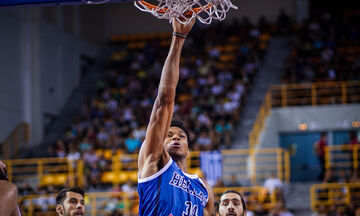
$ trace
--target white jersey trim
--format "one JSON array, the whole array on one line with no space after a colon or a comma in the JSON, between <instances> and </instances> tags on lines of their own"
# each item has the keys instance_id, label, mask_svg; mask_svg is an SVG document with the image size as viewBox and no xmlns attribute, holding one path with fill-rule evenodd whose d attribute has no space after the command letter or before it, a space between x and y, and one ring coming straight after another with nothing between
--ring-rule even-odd
<instances>
[{"instance_id":1,"label":"white jersey trim","mask_svg":"<svg viewBox=\"0 0 360 216\"><path fill-rule=\"evenodd\" d=\"M194 179L198 178L198 175L194 174L190 174L183 172L184 175L192 179Z\"/></svg>"},{"instance_id":2,"label":"white jersey trim","mask_svg":"<svg viewBox=\"0 0 360 216\"><path fill-rule=\"evenodd\" d=\"M207 190L207 188L205 184L201 178L199 178L199 181L202 183L206 190ZM209 197L209 191L206 192L208 192L207 201L208 203Z\"/></svg>"},{"instance_id":3,"label":"white jersey trim","mask_svg":"<svg viewBox=\"0 0 360 216\"><path fill-rule=\"evenodd\" d=\"M166 165L160 170L154 174L148 177L144 178L139 178L138 176L138 183L142 183L153 180L154 179L158 177L166 171L171 165L173 161L171 157L170 158L170 159Z\"/></svg>"},{"instance_id":4,"label":"white jersey trim","mask_svg":"<svg viewBox=\"0 0 360 216\"><path fill-rule=\"evenodd\" d=\"M201 178L199 178L197 174L190 174L183 172L184 175L192 179L198 179L202 184L205 188L207 191L207 188L205 184ZM207 196L207 203L209 199L209 196ZM208 193L209 195L209 192Z\"/></svg>"}]
</instances>

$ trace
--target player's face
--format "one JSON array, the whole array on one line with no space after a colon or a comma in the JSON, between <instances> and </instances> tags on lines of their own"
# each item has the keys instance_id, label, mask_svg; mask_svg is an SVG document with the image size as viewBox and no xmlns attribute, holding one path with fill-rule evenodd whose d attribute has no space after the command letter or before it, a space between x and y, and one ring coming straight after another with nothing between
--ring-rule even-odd
<instances>
[{"instance_id":1,"label":"player's face","mask_svg":"<svg viewBox=\"0 0 360 216\"><path fill-rule=\"evenodd\" d=\"M66 193L66 197L64 201L62 206L59 206L58 204L57 211L61 216L81 216L85 215L84 199L82 195L74 192L69 191L69 192Z\"/></svg>"},{"instance_id":2,"label":"player's face","mask_svg":"<svg viewBox=\"0 0 360 216\"><path fill-rule=\"evenodd\" d=\"M241 200L241 198L238 194L234 193L225 193L221 198L219 206L219 215L222 216L244 216L246 215L246 211L244 211Z\"/></svg>"},{"instance_id":3,"label":"player's face","mask_svg":"<svg viewBox=\"0 0 360 216\"><path fill-rule=\"evenodd\" d=\"M165 141L165 146L167 150L171 156L177 156L186 157L188 154L189 153L187 136L186 134L181 128L173 126L174 127L170 127L168 133L167 137Z\"/></svg>"}]
</instances>

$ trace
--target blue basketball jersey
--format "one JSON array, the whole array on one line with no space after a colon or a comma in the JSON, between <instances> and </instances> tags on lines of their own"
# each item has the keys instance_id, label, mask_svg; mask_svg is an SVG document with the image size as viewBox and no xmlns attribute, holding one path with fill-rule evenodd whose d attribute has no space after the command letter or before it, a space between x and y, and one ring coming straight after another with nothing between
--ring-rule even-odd
<instances>
[{"instance_id":1,"label":"blue basketball jersey","mask_svg":"<svg viewBox=\"0 0 360 216\"><path fill-rule=\"evenodd\" d=\"M157 173L149 177L142 179L138 179L138 191L140 199L139 212L139 216L202 216L205 205L206 206L208 199L208 192L202 180L196 175L191 175L183 172L175 162L171 158L168 163Z\"/></svg>"}]
</instances>

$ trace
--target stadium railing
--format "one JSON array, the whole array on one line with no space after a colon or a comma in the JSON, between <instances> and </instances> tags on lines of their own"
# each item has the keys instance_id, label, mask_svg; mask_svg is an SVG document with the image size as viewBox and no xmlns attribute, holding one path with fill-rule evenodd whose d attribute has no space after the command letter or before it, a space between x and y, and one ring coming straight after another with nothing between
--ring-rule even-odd
<instances>
[{"instance_id":1,"label":"stadium railing","mask_svg":"<svg viewBox=\"0 0 360 216\"><path fill-rule=\"evenodd\" d=\"M27 183L36 185L41 186L53 185L57 186L66 185L72 186L77 185L83 185L83 160L73 161L68 161L67 158L36 158L34 159L20 159L6 160L5 163L7 166L9 180L17 184Z\"/></svg>"},{"instance_id":2,"label":"stadium railing","mask_svg":"<svg viewBox=\"0 0 360 216\"><path fill-rule=\"evenodd\" d=\"M342 145L326 146L325 151L325 161L326 161L325 165L327 170L332 170L330 169L337 170L358 170L359 168L359 163L360 157L359 159L360 144L356 144L354 145Z\"/></svg>"},{"instance_id":3,"label":"stadium railing","mask_svg":"<svg viewBox=\"0 0 360 216\"><path fill-rule=\"evenodd\" d=\"M279 148L271 149L260 149L251 156L249 150L225 150L221 151L222 159L221 169L223 179L230 180L231 176L235 173L239 179L249 179L253 185L259 185L272 173L276 173L278 178L284 182L289 182L290 175L289 154L287 150ZM74 161L69 161L65 158L40 158L36 159L18 159L5 161L8 168L9 179L15 183L28 182L41 186L56 185L83 186L84 180L84 163L82 160ZM107 169L102 172L100 179L100 183L116 185L122 184L130 180L136 183L137 179L137 164L138 154L125 154L118 150L113 156L111 150L96 150L97 154L102 155L112 162ZM201 177L202 175L200 159L200 152L194 151L188 159L188 173L197 174Z\"/></svg>"},{"instance_id":4,"label":"stadium railing","mask_svg":"<svg viewBox=\"0 0 360 216\"><path fill-rule=\"evenodd\" d=\"M250 155L250 151L245 149L241 150L225 150L221 151L222 157L222 173L223 179L230 179L231 175L235 173L238 178L243 179L249 178L253 185L257 185L267 178L272 173L276 173L278 178L284 182L289 182L290 176L290 167L289 154L287 150L279 148L274 148L270 149L260 149L253 154L255 155ZM101 178L101 183L120 184L127 182L125 181L131 180L135 182L137 181L137 162L138 154L117 154L112 157L112 162L111 169L104 172ZM188 160L188 173L197 174L201 177L203 174L201 170L200 156L200 152L196 151L192 151Z\"/></svg>"},{"instance_id":5,"label":"stadium railing","mask_svg":"<svg viewBox=\"0 0 360 216\"><path fill-rule=\"evenodd\" d=\"M249 135L249 148L254 149L259 142L260 133L264 130L266 118L271 112L272 107L304 106L312 106L334 104L339 104L360 103L360 81L348 81L346 82L327 82L309 83L299 84L279 85L271 86L268 90L258 113L253 127Z\"/></svg>"},{"instance_id":6,"label":"stadium railing","mask_svg":"<svg viewBox=\"0 0 360 216\"><path fill-rule=\"evenodd\" d=\"M312 185L310 189L311 207L313 211L317 211L321 206L328 208L334 205L338 208L345 208L348 204L359 205L360 203L360 183L325 183L321 184L316 184Z\"/></svg>"},{"instance_id":7,"label":"stadium railing","mask_svg":"<svg viewBox=\"0 0 360 216\"><path fill-rule=\"evenodd\" d=\"M28 147L29 141L29 124L28 124L24 122L16 126L16 127L9 135L4 141L1 147L2 147L2 151L3 153L2 158L6 159L15 158L18 156L19 150L21 148Z\"/></svg>"},{"instance_id":8,"label":"stadium railing","mask_svg":"<svg viewBox=\"0 0 360 216\"><path fill-rule=\"evenodd\" d=\"M105 192L87 193L85 197L85 206L87 214L93 216L110 215L115 212L119 213L119 215L138 215L139 199L137 192L136 191L131 193L121 192ZM246 196L249 209L254 210L259 204L262 205L265 210L271 209L277 202L275 194L271 194L263 187L256 186L252 187L247 187L229 188L223 187L213 188L215 199L217 202L219 199L221 194L227 190L235 190ZM19 198L20 208L23 216L44 215L56 215L55 210L55 194L50 194L46 195L37 195L23 196Z\"/></svg>"}]
</instances>

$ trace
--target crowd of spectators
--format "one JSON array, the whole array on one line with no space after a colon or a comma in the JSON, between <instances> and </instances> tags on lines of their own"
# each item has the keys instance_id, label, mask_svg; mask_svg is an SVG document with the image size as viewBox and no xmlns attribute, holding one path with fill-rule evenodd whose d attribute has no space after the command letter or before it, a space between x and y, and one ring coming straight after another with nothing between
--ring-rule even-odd
<instances>
[{"instance_id":1,"label":"crowd of spectators","mask_svg":"<svg viewBox=\"0 0 360 216\"><path fill-rule=\"evenodd\" d=\"M293 29L292 50L285 63L285 68L282 79L284 83L299 83L314 82L337 81L356 81L360 80L360 18L358 14L354 13L349 13L338 16L327 12L311 18L298 25Z\"/></svg>"}]
</instances>

